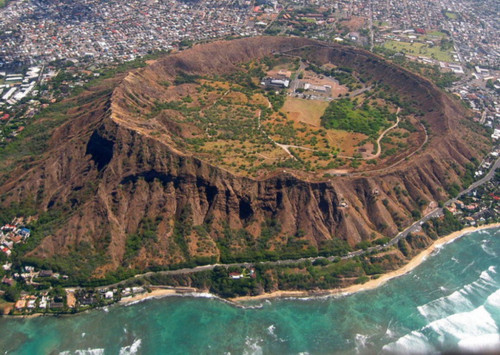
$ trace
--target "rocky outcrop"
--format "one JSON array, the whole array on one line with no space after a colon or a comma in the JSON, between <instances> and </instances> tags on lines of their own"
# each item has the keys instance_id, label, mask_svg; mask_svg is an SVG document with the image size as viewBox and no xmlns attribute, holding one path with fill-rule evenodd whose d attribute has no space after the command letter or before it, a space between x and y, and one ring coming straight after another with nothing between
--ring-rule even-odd
<instances>
[{"instance_id":1,"label":"rocky outcrop","mask_svg":"<svg viewBox=\"0 0 500 355\"><path fill-rule=\"evenodd\" d=\"M31 256L46 257L67 253L83 242L96 252L104 250L109 259L108 270L124 264L128 238L139 230L146 217L155 220L156 238L144 239L142 248L126 263L140 268L178 263L195 256L220 256L222 243L230 250L241 253L251 250L262 238L262 230L270 220L282 226L263 243L271 250L279 251L293 237L302 240L305 247L320 247L323 241L340 238L352 245L381 235L395 236L399 228L410 224L412 211L423 209L422 202L443 200L446 196L446 185L458 181L464 165L479 155L486 142L479 136L475 136L476 146L464 142L460 123L465 114L462 108L428 81L362 50L343 46L329 45L304 39L264 37L206 44L162 59L119 80L112 94L95 98L87 105L69 113L71 119L54 131L47 154L29 170L20 172L0 188L0 194L6 196L4 204L33 197L42 209L59 208L69 209L67 222L47 237L31 252ZM424 150L398 166L365 175L331 177L314 183L291 171L275 173L259 180L236 176L177 149L169 141L168 134L151 134L155 131L164 132L165 126L160 119L146 119L147 112L156 101L165 99L165 95L180 95L190 87L167 89L161 85L161 81L172 80L179 71L192 74L220 73L230 71L238 63L282 51L300 54L320 63L329 61L352 67L359 72L369 74L373 80L386 85L424 111L433 134ZM203 230L189 228L183 235L176 224L182 216L185 225L206 226Z\"/></svg>"}]
</instances>

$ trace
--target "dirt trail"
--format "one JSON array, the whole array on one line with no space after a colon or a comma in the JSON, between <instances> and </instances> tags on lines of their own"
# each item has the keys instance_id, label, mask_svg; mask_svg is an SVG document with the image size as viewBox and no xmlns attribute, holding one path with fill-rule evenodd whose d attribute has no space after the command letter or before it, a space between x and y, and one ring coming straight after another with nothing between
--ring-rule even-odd
<instances>
[{"instance_id":1,"label":"dirt trail","mask_svg":"<svg viewBox=\"0 0 500 355\"><path fill-rule=\"evenodd\" d=\"M400 112L400 108L398 107L396 114L396 116L397 120L395 124L383 131L381 135L379 137L376 142L378 147L377 150L376 154L371 154L360 159L364 160L368 160L375 159L379 157L381 153L381 145L380 143L384 136L391 130L397 127L400 121L399 112ZM338 157L346 159L357 159L351 156L338 155Z\"/></svg>"},{"instance_id":2,"label":"dirt trail","mask_svg":"<svg viewBox=\"0 0 500 355\"><path fill-rule=\"evenodd\" d=\"M400 110L399 106L396 113L397 120L395 124L383 131L377 140L377 147L378 145L377 153L361 158L362 160L366 160L375 159L379 157L381 153L381 147L380 143L384 136L391 130L397 127L400 121L399 114ZM305 150L310 151L317 151L311 148L300 146L285 144L281 144L276 142L271 136L267 135L268 139L269 139L277 146L284 150L291 158L296 159L290 151L289 148L293 148ZM261 112L259 109L258 116L258 128L264 132L261 127L260 120ZM351 156L350 156L337 155L341 158L352 159L357 159Z\"/></svg>"},{"instance_id":3,"label":"dirt trail","mask_svg":"<svg viewBox=\"0 0 500 355\"><path fill-rule=\"evenodd\" d=\"M379 137L376 142L377 142L377 152L375 155L371 155L363 158L364 159L374 159L379 157L381 153L381 145L380 143L383 138L387 132L388 133L391 130L397 127L400 121L399 112L400 112L400 108L398 107L396 114L397 120L395 124L385 130Z\"/></svg>"}]
</instances>

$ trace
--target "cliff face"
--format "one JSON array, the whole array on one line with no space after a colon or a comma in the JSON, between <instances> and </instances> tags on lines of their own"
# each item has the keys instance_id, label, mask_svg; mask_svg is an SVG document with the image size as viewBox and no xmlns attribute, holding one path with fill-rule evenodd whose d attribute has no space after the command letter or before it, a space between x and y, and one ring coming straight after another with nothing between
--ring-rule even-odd
<instances>
[{"instance_id":1,"label":"cliff face","mask_svg":"<svg viewBox=\"0 0 500 355\"><path fill-rule=\"evenodd\" d=\"M329 46L303 39L265 37L207 44L162 59L119 80L112 94L96 98L87 105L70 112L71 119L54 131L47 154L28 171L21 171L0 187L0 193L6 197L4 204L33 197L44 210L64 206L70 210L68 221L46 237L30 256L47 257L66 254L83 244L96 253L104 251L109 260L100 270L109 270L125 263L141 268L182 262L197 256L221 256L221 245L237 255L258 248L279 252L293 241L299 240L303 248L322 246L325 241L340 238L352 245L379 235L395 235L399 227L410 224L412 211L425 208L420 202L444 200L446 186L458 181L464 165L479 154L486 143L484 139L460 129L460 122L464 117L463 109L429 82L364 51L342 46ZM173 79L179 71L196 74L228 72L238 63L282 51L305 55L321 64L328 61L349 66L388 86L424 110L432 134L425 148L397 166L361 175L332 177L320 182L311 182L295 172L279 172L260 180L238 177L173 148L169 143L168 131L159 119L148 120L143 117L155 101L165 99L166 95L180 95L190 87L167 90L160 82ZM153 238L144 238L141 233L148 219L153 221L155 232ZM130 239L135 233L141 236L140 246L132 255L128 254ZM269 232L276 223L281 227Z\"/></svg>"}]
</instances>

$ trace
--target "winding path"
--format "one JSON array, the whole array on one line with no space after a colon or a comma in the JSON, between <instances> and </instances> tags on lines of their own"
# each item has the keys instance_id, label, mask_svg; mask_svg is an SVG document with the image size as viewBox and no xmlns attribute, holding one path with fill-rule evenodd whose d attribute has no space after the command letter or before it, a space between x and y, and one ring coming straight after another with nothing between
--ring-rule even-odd
<instances>
[{"instance_id":1,"label":"winding path","mask_svg":"<svg viewBox=\"0 0 500 355\"><path fill-rule=\"evenodd\" d=\"M260 120L261 114L261 110L259 110L257 115L258 127L267 137L270 140L278 147L284 150L292 159L296 159L289 149L292 148L300 149L310 151L318 151L318 150L302 146L293 145L287 144L282 144L277 142L262 129ZM400 121L401 120L399 116L400 108L397 108L396 117L397 119L395 124L383 131L379 137L376 142L377 146L377 150L376 154L371 154L360 159L365 160L375 159L379 157L382 151L380 142L389 131L397 127ZM337 155L337 157L348 159L357 159L357 158L350 156ZM427 131L426 134L426 138L424 144L427 142ZM416 152L415 150L410 156Z\"/></svg>"},{"instance_id":2,"label":"winding path","mask_svg":"<svg viewBox=\"0 0 500 355\"><path fill-rule=\"evenodd\" d=\"M353 176L365 174L370 173L377 173L391 169L395 167L404 161L408 159L420 151L427 144L429 137L426 127L422 124L421 125L425 134L425 138L423 143L414 151L407 156L404 157L398 161L387 167L382 168L373 170L363 171L344 174L342 175L347 176Z\"/></svg>"},{"instance_id":3,"label":"winding path","mask_svg":"<svg viewBox=\"0 0 500 355\"><path fill-rule=\"evenodd\" d=\"M400 112L400 108L398 107L396 114L396 116L397 120L395 124L385 130L379 137L376 142L377 144L377 152L375 155L371 155L367 157L362 158L364 159L374 159L379 157L381 153L381 145L380 143L383 138L387 132L388 133L391 130L397 127L400 121L399 112Z\"/></svg>"},{"instance_id":4,"label":"winding path","mask_svg":"<svg viewBox=\"0 0 500 355\"><path fill-rule=\"evenodd\" d=\"M365 160L369 160L374 159L379 157L381 153L381 147L380 142L383 138L385 134L389 132L391 130L397 127L400 121L399 112L400 112L400 108L398 107L396 114L397 119L396 123L392 126L386 129L379 137L376 142L377 146L377 152L378 153L367 156L359 159ZM337 155L337 157L347 159L358 159L354 157L352 157L354 156Z\"/></svg>"}]
</instances>

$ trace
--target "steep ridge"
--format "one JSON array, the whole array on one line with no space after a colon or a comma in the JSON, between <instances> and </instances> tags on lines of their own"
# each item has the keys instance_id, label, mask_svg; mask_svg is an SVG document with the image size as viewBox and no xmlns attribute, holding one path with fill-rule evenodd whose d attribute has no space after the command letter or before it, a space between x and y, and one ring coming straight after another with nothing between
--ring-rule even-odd
<instances>
[{"instance_id":1,"label":"steep ridge","mask_svg":"<svg viewBox=\"0 0 500 355\"><path fill-rule=\"evenodd\" d=\"M251 254L256 248L280 254L292 243L300 241L300 250L323 248L325 241L341 239L352 245L384 235L391 236L410 223L412 211L426 208L418 203L443 200L450 183L459 183L466 164L479 157L487 142L484 138L460 127L466 113L463 108L428 81L363 50L296 38L262 37L206 44L163 58L144 68L131 72L116 85L112 95L96 98L87 106L70 112L71 119L54 131L48 152L29 171L20 171L0 187L0 194L5 195L4 205L33 198L42 209L59 208L69 211L67 220L42 241L29 255L44 258L65 255L83 246L93 253L103 253L106 258L96 275L124 265L140 269L181 263L194 258L211 257L215 261L228 252L232 255ZM229 72L239 63L282 52L303 56L318 63L332 62L352 67L371 76L372 80L385 84L425 112L424 118L432 132L424 150L393 168L354 176L339 176L313 182L301 172L279 171L258 180L237 176L173 147L169 130L158 117L147 118L155 102L186 94L192 89L189 85L167 88L161 82L173 80L178 72L200 75ZM146 217L154 221L155 237L145 238L143 234ZM139 234L140 246L130 254L130 237Z\"/></svg>"}]
</instances>

